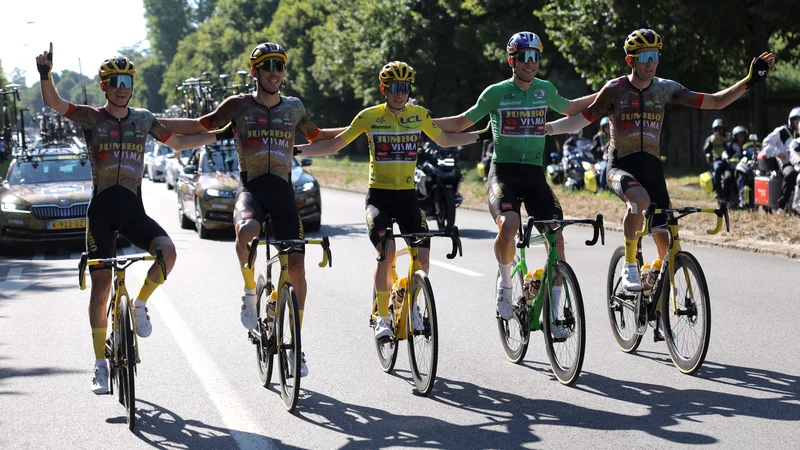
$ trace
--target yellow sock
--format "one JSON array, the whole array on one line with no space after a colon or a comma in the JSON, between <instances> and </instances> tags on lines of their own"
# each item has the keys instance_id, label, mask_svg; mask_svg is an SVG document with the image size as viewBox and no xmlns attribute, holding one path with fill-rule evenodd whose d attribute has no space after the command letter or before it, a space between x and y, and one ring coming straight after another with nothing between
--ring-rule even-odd
<instances>
[{"instance_id":1,"label":"yellow sock","mask_svg":"<svg viewBox=\"0 0 800 450\"><path fill-rule=\"evenodd\" d=\"M92 336L94 352L96 360L100 360L105 359L105 348L106 332L106 328L92 328Z\"/></svg>"},{"instance_id":2,"label":"yellow sock","mask_svg":"<svg viewBox=\"0 0 800 450\"><path fill-rule=\"evenodd\" d=\"M389 316L388 305L389 307L389 301L390 291L384 291L376 290L377 307L379 316L383 316L385 317Z\"/></svg>"},{"instance_id":3,"label":"yellow sock","mask_svg":"<svg viewBox=\"0 0 800 450\"><path fill-rule=\"evenodd\" d=\"M254 275L254 268L247 268L242 265L241 270L245 285L243 286L247 290L256 290L256 285Z\"/></svg>"},{"instance_id":4,"label":"yellow sock","mask_svg":"<svg viewBox=\"0 0 800 450\"><path fill-rule=\"evenodd\" d=\"M658 258L652 263L652 267L654 271L658 271L661 269L663 262L664 261L660 258Z\"/></svg>"},{"instance_id":5,"label":"yellow sock","mask_svg":"<svg viewBox=\"0 0 800 450\"><path fill-rule=\"evenodd\" d=\"M300 327L302 327L304 314L304 310L302 309L300 309L299 312L299 321Z\"/></svg>"},{"instance_id":6,"label":"yellow sock","mask_svg":"<svg viewBox=\"0 0 800 450\"><path fill-rule=\"evenodd\" d=\"M637 262L636 254L639 238L637 237L633 239L629 239L625 236L625 259L626 263L633 263Z\"/></svg>"}]
</instances>

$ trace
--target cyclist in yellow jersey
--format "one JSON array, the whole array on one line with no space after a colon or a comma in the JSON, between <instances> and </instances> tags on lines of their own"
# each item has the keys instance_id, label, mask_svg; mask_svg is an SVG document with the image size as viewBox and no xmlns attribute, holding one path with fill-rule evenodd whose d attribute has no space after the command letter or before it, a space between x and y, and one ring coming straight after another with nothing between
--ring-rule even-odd
<instances>
[{"instance_id":1,"label":"cyclist in yellow jersey","mask_svg":"<svg viewBox=\"0 0 800 450\"><path fill-rule=\"evenodd\" d=\"M386 103L368 108L359 113L346 130L331 140L296 147L307 156L319 156L336 153L363 133L367 135L370 154L369 189L366 198L366 217L370 240L380 253L380 238L394 218L403 233L427 232L427 220L417 204L413 175L415 170L420 139L423 132L438 144L444 147L462 146L479 141L479 133L445 133L434 124L427 110L420 106L407 103L415 77L414 69L404 62L394 61L384 65L379 74L380 90L386 97ZM395 251L394 242L388 242L386 252L386 259L378 264L375 274L375 287L379 319L374 330L377 339L392 337L388 309L391 284L391 267ZM429 268L429 241L420 244L419 259L421 269L427 272Z\"/></svg>"}]
</instances>

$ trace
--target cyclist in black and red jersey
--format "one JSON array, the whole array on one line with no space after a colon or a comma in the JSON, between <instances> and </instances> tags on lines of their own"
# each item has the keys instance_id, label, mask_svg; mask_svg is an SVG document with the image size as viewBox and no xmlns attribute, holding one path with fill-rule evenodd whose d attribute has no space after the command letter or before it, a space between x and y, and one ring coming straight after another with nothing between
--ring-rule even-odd
<instances>
[{"instance_id":1,"label":"cyclist in black and red jersey","mask_svg":"<svg viewBox=\"0 0 800 450\"><path fill-rule=\"evenodd\" d=\"M273 236L277 239L303 239L302 222L297 210L291 176L295 129L299 129L308 141L326 140L334 137L345 129L320 129L311 121L301 100L295 97L281 96L279 90L283 83L288 60L282 45L267 42L257 45L251 53L249 61L251 75L257 82L257 92L232 96L223 101L216 110L198 119L163 119L164 124L173 131L184 133L200 133L231 124L238 154L240 177L240 184L237 192L234 216L237 255L244 282L244 293L242 297L241 322L249 330L257 325L255 269L246 267L249 253L246 245L258 236L267 212L271 212ZM288 259L289 278L296 292L301 326L303 320L305 299L307 290L304 267L304 249L298 248L290 252ZM301 365L301 376L307 376L308 370L304 355Z\"/></svg>"},{"instance_id":2,"label":"cyclist in black and red jersey","mask_svg":"<svg viewBox=\"0 0 800 450\"><path fill-rule=\"evenodd\" d=\"M169 132L149 110L129 108L136 71L132 62L125 57L117 56L104 60L99 69L100 87L106 98L105 106L98 108L73 104L59 97L51 77L53 46L51 42L50 49L37 56L36 61L41 78L41 88L44 104L79 125L83 130L88 150L94 189L86 220L86 247L90 259L113 257L113 230L117 230L135 245L154 254L157 247L162 249L167 272L171 271L176 259L175 246L165 231L145 213L141 197L141 182L143 177L145 142L148 135L177 150L188 149L216 141L215 132L192 136L182 136ZM95 265L90 268L92 286L89 313L95 357L95 364L92 391L96 394L108 393L108 371L105 356L105 343L107 326L106 303L110 293L112 278L110 267ZM133 304L132 313L136 331L141 338L151 335L152 328L145 305L152 293L164 280L161 268L154 262Z\"/></svg>"},{"instance_id":3,"label":"cyclist in black and red jersey","mask_svg":"<svg viewBox=\"0 0 800 450\"><path fill-rule=\"evenodd\" d=\"M627 204L628 210L623 221L625 240L625 272L623 276L624 287L631 291L641 291L642 286L636 259L638 236L634 233L642 227L644 211L653 201L658 208L669 208L670 202L660 156L659 144L665 104L676 103L695 108L708 109L722 109L740 97L754 84L765 78L769 69L774 63L774 55L766 52L753 59L747 76L727 89L711 94L694 92L674 81L655 77L663 43L662 38L652 29L640 29L631 33L625 40L626 62L632 69L630 74L607 82L591 105L581 114L546 124L546 134L561 134L582 128L607 113L610 117L611 129L607 183L610 189ZM653 235L658 250L658 258L652 266L659 268L669 243L667 233L657 233ZM665 224L666 216L654 217L653 225Z\"/></svg>"}]
</instances>

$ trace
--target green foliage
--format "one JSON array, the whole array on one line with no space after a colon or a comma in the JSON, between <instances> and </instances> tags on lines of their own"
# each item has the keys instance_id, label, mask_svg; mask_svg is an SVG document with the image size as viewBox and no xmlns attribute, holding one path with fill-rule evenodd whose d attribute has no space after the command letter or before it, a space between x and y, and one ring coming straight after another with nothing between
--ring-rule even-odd
<instances>
[{"instance_id":1,"label":"green foliage","mask_svg":"<svg viewBox=\"0 0 800 450\"><path fill-rule=\"evenodd\" d=\"M163 61L171 61L177 49L178 42L191 31L190 20L193 12L185 0L143 0L147 25L147 35L155 55Z\"/></svg>"},{"instance_id":2,"label":"green foliage","mask_svg":"<svg viewBox=\"0 0 800 450\"><path fill-rule=\"evenodd\" d=\"M7 83L8 85L8 80L5 76L2 66L2 60L0 60L0 87L4 87Z\"/></svg>"}]
</instances>

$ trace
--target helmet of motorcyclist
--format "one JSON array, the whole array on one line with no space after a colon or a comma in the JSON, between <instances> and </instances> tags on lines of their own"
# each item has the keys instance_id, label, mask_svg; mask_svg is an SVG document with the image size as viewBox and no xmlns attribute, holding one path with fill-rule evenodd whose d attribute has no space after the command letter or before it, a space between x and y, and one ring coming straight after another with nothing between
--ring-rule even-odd
<instances>
[{"instance_id":1,"label":"helmet of motorcyclist","mask_svg":"<svg viewBox=\"0 0 800 450\"><path fill-rule=\"evenodd\" d=\"M791 111L788 118L787 125L790 130L792 130L795 128L792 123L794 119L799 119L800 117L800 107L796 107L791 110Z\"/></svg>"},{"instance_id":2,"label":"helmet of motorcyclist","mask_svg":"<svg viewBox=\"0 0 800 450\"><path fill-rule=\"evenodd\" d=\"M723 120L719 118L717 119L715 119L712 124L712 130L716 132L717 128L723 128L723 130L726 126Z\"/></svg>"},{"instance_id":3,"label":"helmet of motorcyclist","mask_svg":"<svg viewBox=\"0 0 800 450\"><path fill-rule=\"evenodd\" d=\"M601 128L607 126L609 126L610 122L608 117L603 117L600 122L600 126Z\"/></svg>"},{"instance_id":4,"label":"helmet of motorcyclist","mask_svg":"<svg viewBox=\"0 0 800 450\"><path fill-rule=\"evenodd\" d=\"M733 130L732 135L735 137L740 134L742 134L749 135L748 131L745 127L740 125L741 126L736 126Z\"/></svg>"}]
</instances>

